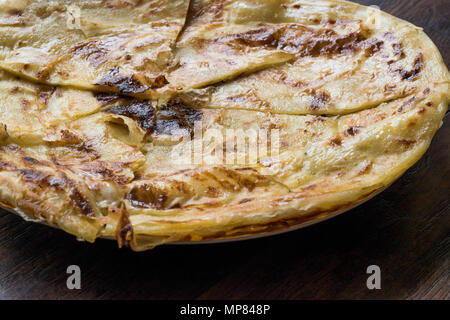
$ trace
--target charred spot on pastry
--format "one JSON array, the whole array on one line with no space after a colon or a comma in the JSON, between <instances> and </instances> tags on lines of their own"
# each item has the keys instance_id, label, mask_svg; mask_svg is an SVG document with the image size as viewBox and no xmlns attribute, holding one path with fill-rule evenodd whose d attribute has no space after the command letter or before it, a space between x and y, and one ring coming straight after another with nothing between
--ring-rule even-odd
<instances>
[{"instance_id":1,"label":"charred spot on pastry","mask_svg":"<svg viewBox=\"0 0 450 320\"><path fill-rule=\"evenodd\" d=\"M97 67L107 61L108 57L108 53L111 49L111 43L105 42L101 40L92 40L94 41L83 42L78 44L72 48L71 54L75 56L79 56L89 62L91 66Z\"/></svg>"},{"instance_id":2,"label":"charred spot on pastry","mask_svg":"<svg viewBox=\"0 0 450 320\"><path fill-rule=\"evenodd\" d=\"M39 183L45 180L48 176L47 174L42 173L42 172L31 169L18 169L17 172L22 175L23 179L27 182L32 182Z\"/></svg>"},{"instance_id":3,"label":"charred spot on pastry","mask_svg":"<svg viewBox=\"0 0 450 320\"><path fill-rule=\"evenodd\" d=\"M349 136L354 136L360 132L360 130L364 127L357 126L353 126L351 127L346 130L345 129L344 135Z\"/></svg>"},{"instance_id":4,"label":"charred spot on pastry","mask_svg":"<svg viewBox=\"0 0 450 320\"><path fill-rule=\"evenodd\" d=\"M400 112L402 112L403 111L405 107L409 106L411 104L416 101L416 97L413 97L411 98L402 104L401 107L399 107L397 111Z\"/></svg>"},{"instance_id":5,"label":"charred spot on pastry","mask_svg":"<svg viewBox=\"0 0 450 320\"><path fill-rule=\"evenodd\" d=\"M70 199L75 206L79 208L82 213L86 216L90 217L94 217L95 215L94 211L89 202L82 194L78 189L75 182L68 178L66 174L62 172L60 177L48 177L49 185L52 187L67 188L71 190L70 195Z\"/></svg>"},{"instance_id":6,"label":"charred spot on pastry","mask_svg":"<svg viewBox=\"0 0 450 320\"><path fill-rule=\"evenodd\" d=\"M426 108L425 107L421 107L420 109L419 107L418 114L424 114L426 112Z\"/></svg>"},{"instance_id":7,"label":"charred spot on pastry","mask_svg":"<svg viewBox=\"0 0 450 320\"><path fill-rule=\"evenodd\" d=\"M77 135L69 130L64 130L66 129L62 130L61 131L61 138L63 142L70 144L74 144L81 143L82 141Z\"/></svg>"},{"instance_id":8,"label":"charred spot on pastry","mask_svg":"<svg viewBox=\"0 0 450 320\"><path fill-rule=\"evenodd\" d=\"M119 248L121 248L125 246L129 246L131 239L132 241L133 235L133 230L131 222L129 218L129 214L127 212L125 208L120 210L120 216L116 229L116 240L117 238ZM115 212L119 211L119 209L109 208L108 209L109 211L114 213Z\"/></svg>"},{"instance_id":9,"label":"charred spot on pastry","mask_svg":"<svg viewBox=\"0 0 450 320\"><path fill-rule=\"evenodd\" d=\"M392 41L396 39L394 31L387 31L382 34L382 37L388 40Z\"/></svg>"},{"instance_id":10,"label":"charred spot on pastry","mask_svg":"<svg viewBox=\"0 0 450 320\"><path fill-rule=\"evenodd\" d=\"M133 187L126 197L134 207L139 208L155 208L161 210L166 207L167 195L163 191L156 188L152 186L147 184L142 185Z\"/></svg>"},{"instance_id":11,"label":"charred spot on pastry","mask_svg":"<svg viewBox=\"0 0 450 320\"><path fill-rule=\"evenodd\" d=\"M241 33L228 35L212 40L213 43L225 44L236 50L242 50L243 48L266 49L275 49L294 54L298 54L303 57L309 56L314 57L325 55L348 54L356 52L364 48L363 43L367 38L361 33L355 32L343 35L339 35L333 29L325 29L317 30L296 24L290 24L290 25L278 27L274 26L267 26ZM200 47L212 41L201 41L197 43ZM381 45L376 41L376 46L372 49L375 51ZM316 23L320 23L319 19Z\"/></svg>"},{"instance_id":12,"label":"charred spot on pastry","mask_svg":"<svg viewBox=\"0 0 450 320\"><path fill-rule=\"evenodd\" d=\"M31 157L25 156L21 158L23 159L22 160L25 162L33 164L37 164L41 163L37 160Z\"/></svg>"},{"instance_id":13,"label":"charred spot on pastry","mask_svg":"<svg viewBox=\"0 0 450 320\"><path fill-rule=\"evenodd\" d=\"M56 90L56 87L46 86L40 86L38 90L37 91L38 98L38 102L43 105L46 105L48 102L50 98Z\"/></svg>"},{"instance_id":14,"label":"charred spot on pastry","mask_svg":"<svg viewBox=\"0 0 450 320\"><path fill-rule=\"evenodd\" d=\"M409 71L407 71L403 69L398 69L397 71L400 75L402 79L402 80L413 81L417 79L421 72L424 64L423 58L423 54L419 53L416 57L413 64L413 68Z\"/></svg>"},{"instance_id":15,"label":"charred spot on pastry","mask_svg":"<svg viewBox=\"0 0 450 320\"><path fill-rule=\"evenodd\" d=\"M384 46L384 42L381 40L374 38L373 38L366 40L363 44L364 50L365 48L365 53L367 57L371 57L372 56L378 52L383 50Z\"/></svg>"},{"instance_id":16,"label":"charred spot on pastry","mask_svg":"<svg viewBox=\"0 0 450 320\"><path fill-rule=\"evenodd\" d=\"M94 217L95 215L93 210L89 203L86 199L79 191L77 188L73 188L72 193L71 191L70 197L71 201L75 204L75 206L79 208L83 214L89 217Z\"/></svg>"},{"instance_id":17,"label":"charred spot on pastry","mask_svg":"<svg viewBox=\"0 0 450 320\"><path fill-rule=\"evenodd\" d=\"M95 159L100 158L101 155L97 152L96 148L91 143L84 141L82 142L74 145L74 147L79 151L87 154L90 156Z\"/></svg>"},{"instance_id":18,"label":"charred spot on pastry","mask_svg":"<svg viewBox=\"0 0 450 320\"><path fill-rule=\"evenodd\" d=\"M170 135L178 133L182 130L187 130L192 137L194 130L195 122L200 121L202 117L202 112L196 109L186 106L180 99L176 98L171 100L168 104L164 106L158 111L156 121L155 133L160 134L166 134Z\"/></svg>"},{"instance_id":19,"label":"charred spot on pastry","mask_svg":"<svg viewBox=\"0 0 450 320\"><path fill-rule=\"evenodd\" d=\"M106 112L131 118L137 122L142 129L149 133L173 135L177 133L181 130L187 130L192 136L195 122L200 120L202 116L202 111L188 107L178 98L174 98L168 103L156 111L149 100L135 100L130 104L122 106L115 106Z\"/></svg>"},{"instance_id":20,"label":"charred spot on pastry","mask_svg":"<svg viewBox=\"0 0 450 320\"><path fill-rule=\"evenodd\" d=\"M312 184L307 186L301 189L304 191L310 191L316 189L317 189L318 185L316 184Z\"/></svg>"},{"instance_id":21,"label":"charred spot on pastry","mask_svg":"<svg viewBox=\"0 0 450 320\"><path fill-rule=\"evenodd\" d=\"M39 171L31 169L18 169L17 171L23 178L25 182L29 182L42 188L51 188L57 191L64 191L62 192L70 191L69 197L74 206L80 209L81 213L92 218L95 214L91 206L85 197L81 193L76 186L77 185L62 172L60 177L51 175L44 172Z\"/></svg>"},{"instance_id":22,"label":"charred spot on pastry","mask_svg":"<svg viewBox=\"0 0 450 320\"><path fill-rule=\"evenodd\" d=\"M60 139L52 141L46 141L46 145L53 147L67 147L72 148L80 152L82 152L88 155L92 158L99 158L100 156L96 149L91 142L82 139L74 133L69 130L64 129L60 131Z\"/></svg>"},{"instance_id":23,"label":"charred spot on pastry","mask_svg":"<svg viewBox=\"0 0 450 320\"><path fill-rule=\"evenodd\" d=\"M39 69L36 73L36 78L40 80L47 80L50 78L51 68L48 66L43 66L43 67ZM30 66L27 64L25 65L24 66L24 70L25 70Z\"/></svg>"},{"instance_id":24,"label":"charred spot on pastry","mask_svg":"<svg viewBox=\"0 0 450 320\"><path fill-rule=\"evenodd\" d=\"M396 141L403 145L405 148L409 148L410 147L417 142L414 140L410 140L403 138L399 138L397 139L396 140Z\"/></svg>"},{"instance_id":25,"label":"charred spot on pastry","mask_svg":"<svg viewBox=\"0 0 450 320\"><path fill-rule=\"evenodd\" d=\"M122 106L116 106L108 110L107 112L110 113L128 117L136 121L141 128L146 132L151 133L154 131L156 123L155 114L155 110L152 104L149 100L143 100L141 101L135 101L130 104Z\"/></svg>"},{"instance_id":26,"label":"charred spot on pastry","mask_svg":"<svg viewBox=\"0 0 450 320\"><path fill-rule=\"evenodd\" d=\"M151 89L158 89L163 87L169 83L165 76L164 75L160 75L155 78L150 86Z\"/></svg>"},{"instance_id":27,"label":"charred spot on pastry","mask_svg":"<svg viewBox=\"0 0 450 320\"><path fill-rule=\"evenodd\" d=\"M28 100L24 98L23 97L20 101L21 107L23 111L29 111L29 110L31 106L31 102Z\"/></svg>"},{"instance_id":28,"label":"charred spot on pastry","mask_svg":"<svg viewBox=\"0 0 450 320\"><path fill-rule=\"evenodd\" d=\"M130 179L119 174L112 168L107 167L107 163L100 161L96 162L92 162L86 163L81 166L81 169L85 171L91 173L89 174L100 176L102 180L113 181L119 184L123 184L129 181ZM120 164L117 165L120 166Z\"/></svg>"},{"instance_id":29,"label":"charred spot on pastry","mask_svg":"<svg viewBox=\"0 0 450 320\"><path fill-rule=\"evenodd\" d=\"M401 58L404 58L406 56L404 52L403 53L402 44L400 42L392 44L393 51L395 55Z\"/></svg>"},{"instance_id":30,"label":"charred spot on pastry","mask_svg":"<svg viewBox=\"0 0 450 320\"><path fill-rule=\"evenodd\" d=\"M10 162L6 161L1 161L0 159L0 170L9 169L14 168L13 164L12 166Z\"/></svg>"},{"instance_id":31,"label":"charred spot on pastry","mask_svg":"<svg viewBox=\"0 0 450 320\"><path fill-rule=\"evenodd\" d=\"M364 36L358 33L353 33L346 35L337 35L333 30L327 30L321 35L314 37L308 41L305 49L300 52L300 56L309 56L316 57L324 55L350 54L360 50L361 48L361 43L365 40Z\"/></svg>"},{"instance_id":32,"label":"charred spot on pastry","mask_svg":"<svg viewBox=\"0 0 450 320\"><path fill-rule=\"evenodd\" d=\"M337 146L341 146L342 144L342 138L339 136L332 138L329 143L329 145L336 147Z\"/></svg>"},{"instance_id":33,"label":"charred spot on pastry","mask_svg":"<svg viewBox=\"0 0 450 320\"><path fill-rule=\"evenodd\" d=\"M21 89L19 86L15 86L13 87L8 91L13 94L15 93L18 93Z\"/></svg>"},{"instance_id":34,"label":"charred spot on pastry","mask_svg":"<svg viewBox=\"0 0 450 320\"><path fill-rule=\"evenodd\" d=\"M241 200L237 203L242 204L247 203L252 201L254 199L248 198L246 198Z\"/></svg>"},{"instance_id":35,"label":"charred spot on pastry","mask_svg":"<svg viewBox=\"0 0 450 320\"><path fill-rule=\"evenodd\" d=\"M135 75L121 75L119 68L116 67L107 72L104 76L96 85L100 86L104 86L116 88L120 93L127 94L131 94L142 93L148 90L150 88L144 85L139 79L137 79Z\"/></svg>"},{"instance_id":36,"label":"charred spot on pastry","mask_svg":"<svg viewBox=\"0 0 450 320\"><path fill-rule=\"evenodd\" d=\"M191 2L189 12L189 16L192 16L193 19L197 19L202 16L206 14L212 14L215 20L216 20L220 19L223 15L224 9L224 2L221 0L214 0L209 2L210 4L206 6L201 8L197 7L196 3L195 2Z\"/></svg>"},{"instance_id":37,"label":"charred spot on pastry","mask_svg":"<svg viewBox=\"0 0 450 320\"><path fill-rule=\"evenodd\" d=\"M310 107L313 110L317 110L322 109L326 107L330 100L330 98L329 94L323 91L318 92L314 90L311 92L313 98Z\"/></svg>"},{"instance_id":38,"label":"charred spot on pastry","mask_svg":"<svg viewBox=\"0 0 450 320\"><path fill-rule=\"evenodd\" d=\"M98 93L94 93L95 98L99 101L100 105L103 106L107 105L111 103L117 102L118 100L122 98L123 99L127 97L121 97L120 95L112 93L108 93L96 92Z\"/></svg>"},{"instance_id":39,"label":"charred spot on pastry","mask_svg":"<svg viewBox=\"0 0 450 320\"><path fill-rule=\"evenodd\" d=\"M369 162L365 163L363 167L358 171L358 175L362 175L366 174L370 172L373 166L373 162L371 161L367 161Z\"/></svg>"}]
</instances>

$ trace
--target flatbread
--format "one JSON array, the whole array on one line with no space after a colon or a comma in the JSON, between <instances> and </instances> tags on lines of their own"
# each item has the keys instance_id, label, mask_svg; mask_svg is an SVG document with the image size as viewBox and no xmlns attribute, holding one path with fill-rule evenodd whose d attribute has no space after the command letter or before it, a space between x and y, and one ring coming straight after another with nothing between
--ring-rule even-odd
<instances>
[{"instance_id":1,"label":"flatbread","mask_svg":"<svg viewBox=\"0 0 450 320\"><path fill-rule=\"evenodd\" d=\"M120 246L129 245L135 250L146 250L167 242L234 238L267 232L322 219L360 203L384 189L421 158L441 125L449 103L449 74L436 47L419 28L374 9L343 1L194 1L190 5L187 21L170 51L171 67L161 69L168 83L150 92L119 94L107 86L88 86L63 83L52 85L50 80L32 76L0 64L0 103L0 200L2 205L34 221L44 222L91 242L100 237L116 238ZM172 11L162 11L157 21L173 16ZM275 34L285 40L281 46L278 38L267 43ZM0 31L1 43L5 42L5 33Z\"/></svg>"}]
</instances>

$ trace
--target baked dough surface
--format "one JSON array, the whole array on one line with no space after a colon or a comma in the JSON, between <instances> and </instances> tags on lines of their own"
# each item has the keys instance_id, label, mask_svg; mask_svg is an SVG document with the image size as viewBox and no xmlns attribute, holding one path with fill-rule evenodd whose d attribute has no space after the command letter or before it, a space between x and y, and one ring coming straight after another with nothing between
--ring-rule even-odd
<instances>
[{"instance_id":1,"label":"baked dough surface","mask_svg":"<svg viewBox=\"0 0 450 320\"><path fill-rule=\"evenodd\" d=\"M231 238L258 234L324 218L362 202L388 186L422 157L441 124L449 104L449 73L438 50L421 29L378 10L345 1L269 0L140 0L68 1L6 0L0 6L0 204L31 220L50 224L92 243L97 237L115 237L119 244L140 251L168 242ZM267 152L251 148L265 143L272 148ZM236 139L243 138L245 148L236 147ZM75 18L76 28L66 19Z\"/></svg>"}]
</instances>

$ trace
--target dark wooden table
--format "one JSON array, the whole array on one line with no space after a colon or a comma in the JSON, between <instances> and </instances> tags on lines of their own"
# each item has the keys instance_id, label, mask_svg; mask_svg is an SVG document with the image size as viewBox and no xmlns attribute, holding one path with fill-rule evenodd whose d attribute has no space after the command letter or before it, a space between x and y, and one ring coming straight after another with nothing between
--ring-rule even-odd
<instances>
[{"instance_id":1,"label":"dark wooden table","mask_svg":"<svg viewBox=\"0 0 450 320\"><path fill-rule=\"evenodd\" d=\"M28 223L13 215L0 210L0 299L406 299L449 299L450 203L450 122L448 116L424 158L386 191L362 206L336 218L312 227L287 234L256 240L216 245L178 246L163 246L149 252L139 253L118 249L113 241L101 240L94 245L78 242L71 236L44 226ZM450 0L364 0L358 2L368 5L377 4L384 10L423 27L439 47L447 64L450 65ZM68 290L66 286L66 268L70 265L80 265L82 273L82 290ZM369 291L366 286L366 267L374 264L381 268L382 290Z\"/></svg>"}]
</instances>

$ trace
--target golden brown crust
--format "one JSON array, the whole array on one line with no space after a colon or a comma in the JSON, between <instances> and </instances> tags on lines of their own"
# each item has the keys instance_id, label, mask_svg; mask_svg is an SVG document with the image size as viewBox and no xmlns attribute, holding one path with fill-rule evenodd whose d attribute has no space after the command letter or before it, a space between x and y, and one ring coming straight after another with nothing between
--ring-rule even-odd
<instances>
[{"instance_id":1,"label":"golden brown crust","mask_svg":"<svg viewBox=\"0 0 450 320\"><path fill-rule=\"evenodd\" d=\"M47 56L44 44L70 32L61 28L63 11L41 17L32 14L54 10L41 1L27 1L24 8L0 7L0 38L5 49L0 54L0 94L0 204L29 219L45 222L91 242L100 237L116 238L119 245L142 251L167 242L229 239L283 230L321 220L353 207L384 189L416 162L426 151L448 108L450 76L437 49L420 28L376 10L339 0L300 1L250 0L193 0L187 13L188 1L108 1L106 7L79 2L87 16L82 25L83 39L55 50L56 60ZM277 153L256 152L253 161L247 151L232 144L240 138L248 139L248 149L262 141L278 148ZM27 30L32 24L37 28L51 27L40 41ZM16 39L21 33L34 49L24 51ZM113 24L131 15L136 15L126 27ZM60 0L53 2L58 9L73 2ZM254 137L247 134L253 130L266 135ZM198 143L205 143L205 148L197 149ZM147 61L139 67L136 61ZM99 20L99 12L106 16Z\"/></svg>"}]
</instances>

